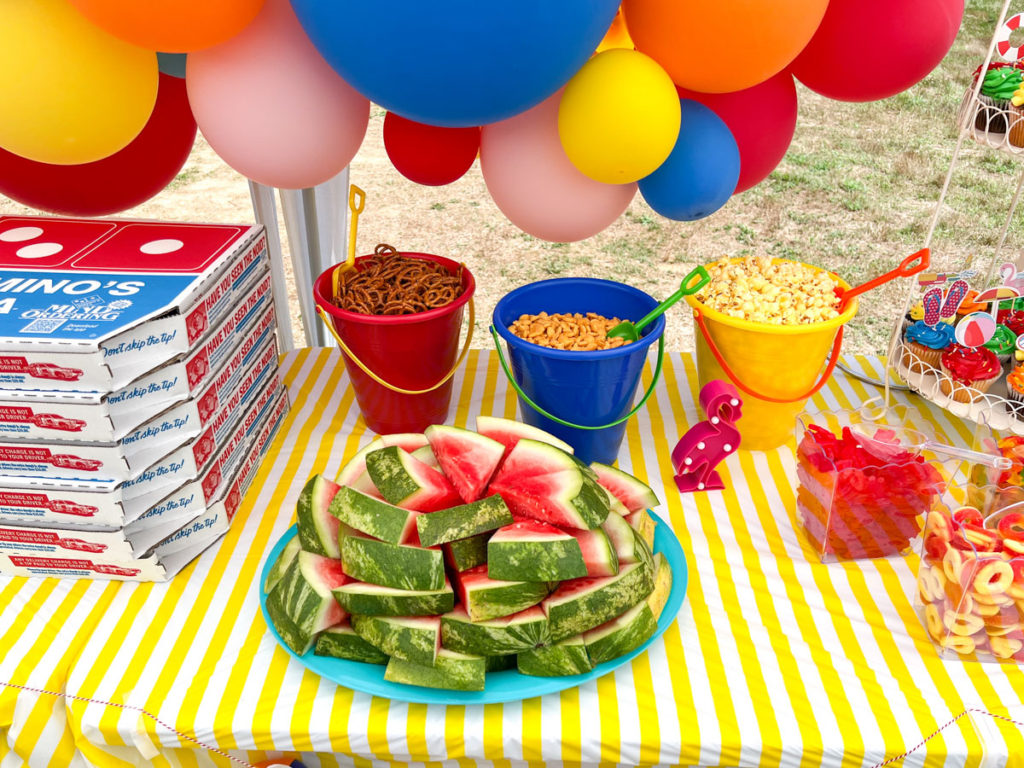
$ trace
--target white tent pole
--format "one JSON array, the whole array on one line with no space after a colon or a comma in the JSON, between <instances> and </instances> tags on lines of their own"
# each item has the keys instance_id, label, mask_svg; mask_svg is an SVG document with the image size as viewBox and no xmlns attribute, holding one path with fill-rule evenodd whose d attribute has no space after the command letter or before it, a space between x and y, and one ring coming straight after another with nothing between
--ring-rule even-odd
<instances>
[{"instance_id":1,"label":"white tent pole","mask_svg":"<svg viewBox=\"0 0 1024 768\"><path fill-rule=\"evenodd\" d=\"M280 194L286 230L290 247L294 278L304 329L305 340L308 346L322 346L324 333L318 322L312 295L312 277L310 273L310 251L307 238L306 213L302 190L293 190L281 189Z\"/></svg>"},{"instance_id":2,"label":"white tent pole","mask_svg":"<svg viewBox=\"0 0 1024 768\"><path fill-rule=\"evenodd\" d=\"M284 353L294 349L288 288L283 263L284 259L277 219L277 213L273 188L249 181L250 194L256 221L265 227L273 286L275 311L277 321L279 349Z\"/></svg>"}]
</instances>

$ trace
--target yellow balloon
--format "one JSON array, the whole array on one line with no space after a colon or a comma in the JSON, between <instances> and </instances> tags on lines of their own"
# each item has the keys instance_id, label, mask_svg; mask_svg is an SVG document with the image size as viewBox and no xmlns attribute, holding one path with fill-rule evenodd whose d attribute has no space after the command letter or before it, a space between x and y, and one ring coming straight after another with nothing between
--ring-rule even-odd
<instances>
[{"instance_id":1,"label":"yellow balloon","mask_svg":"<svg viewBox=\"0 0 1024 768\"><path fill-rule=\"evenodd\" d=\"M80 164L103 159L122 149L136 137L148 121L156 101L159 75L156 54L122 41L90 23L65 0L20 0L3 4L0 43L0 147L21 156L49 164Z\"/></svg>"},{"instance_id":2,"label":"yellow balloon","mask_svg":"<svg viewBox=\"0 0 1024 768\"><path fill-rule=\"evenodd\" d=\"M671 153L679 134L681 113L679 97L671 78L653 59L640 52L624 49L611 49L592 57L567 84L560 103L558 125L562 146L572 163L585 175L597 181L610 184L622 184L637 181L655 171Z\"/></svg>"}]
</instances>

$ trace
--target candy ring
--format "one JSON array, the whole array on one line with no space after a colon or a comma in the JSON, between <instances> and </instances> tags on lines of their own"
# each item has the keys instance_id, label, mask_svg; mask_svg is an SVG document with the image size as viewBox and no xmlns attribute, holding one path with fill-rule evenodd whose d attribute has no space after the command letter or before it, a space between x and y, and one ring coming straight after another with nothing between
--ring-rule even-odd
<instances>
[{"instance_id":1,"label":"candy ring","mask_svg":"<svg viewBox=\"0 0 1024 768\"><path fill-rule=\"evenodd\" d=\"M988 625L985 626L986 632L990 637L999 637L1011 634L1017 632L1021 632L1023 626L1019 623L1011 623L1009 624L1000 626Z\"/></svg>"},{"instance_id":2,"label":"candy ring","mask_svg":"<svg viewBox=\"0 0 1024 768\"><path fill-rule=\"evenodd\" d=\"M1007 593L998 593L989 595L973 591L969 593L972 597L977 605L1004 607L1011 605L1015 600Z\"/></svg>"},{"instance_id":3,"label":"candy ring","mask_svg":"<svg viewBox=\"0 0 1024 768\"><path fill-rule=\"evenodd\" d=\"M953 634L965 637L970 636L978 632L984 628L984 622L980 617L970 613L957 613L950 609L945 611L943 615L943 624Z\"/></svg>"},{"instance_id":4,"label":"candy ring","mask_svg":"<svg viewBox=\"0 0 1024 768\"><path fill-rule=\"evenodd\" d=\"M1012 539L1004 539L1003 542L1004 549L1014 555L1020 556L1024 556L1024 542L1019 541Z\"/></svg>"},{"instance_id":5,"label":"candy ring","mask_svg":"<svg viewBox=\"0 0 1024 768\"><path fill-rule=\"evenodd\" d=\"M944 648L953 650L962 655L969 655L975 652L976 644L973 638L964 636L955 635L948 635L938 642Z\"/></svg>"},{"instance_id":6,"label":"candy ring","mask_svg":"<svg viewBox=\"0 0 1024 768\"><path fill-rule=\"evenodd\" d=\"M924 603L930 603L939 600L943 595L943 588L944 578L942 583L938 577L934 574L932 568L926 567L920 570L919 579L919 588Z\"/></svg>"},{"instance_id":7,"label":"candy ring","mask_svg":"<svg viewBox=\"0 0 1024 768\"><path fill-rule=\"evenodd\" d=\"M993 655L999 658L1005 659L1010 657L1019 652L1024 645L1021 640L997 636L995 637L990 637L989 642Z\"/></svg>"},{"instance_id":8,"label":"candy ring","mask_svg":"<svg viewBox=\"0 0 1024 768\"><path fill-rule=\"evenodd\" d=\"M1009 38L1014 31L1020 28L1024 14L1016 14L1008 19L998 31L996 38L996 49L1002 59L1006 61L1016 61L1022 57L1021 46L1011 46L1009 42Z\"/></svg>"},{"instance_id":9,"label":"candy ring","mask_svg":"<svg viewBox=\"0 0 1024 768\"><path fill-rule=\"evenodd\" d=\"M952 532L949 519L942 513L936 511L932 511L928 513L927 522L927 527L929 534L948 542L951 538Z\"/></svg>"},{"instance_id":10,"label":"candy ring","mask_svg":"<svg viewBox=\"0 0 1024 768\"><path fill-rule=\"evenodd\" d=\"M938 608L933 604L929 604L925 606L925 614L926 624L929 634L937 641L941 641L945 634L943 625L939 613Z\"/></svg>"},{"instance_id":11,"label":"candy ring","mask_svg":"<svg viewBox=\"0 0 1024 768\"><path fill-rule=\"evenodd\" d=\"M954 583L959 584L963 565L963 560L959 551L953 548L949 548L946 552L943 558L942 565L943 572L947 580Z\"/></svg>"},{"instance_id":12,"label":"candy ring","mask_svg":"<svg viewBox=\"0 0 1024 768\"><path fill-rule=\"evenodd\" d=\"M979 616L986 618L998 616L1001 612L1002 605L991 603L987 603L981 600L976 599L975 610Z\"/></svg>"},{"instance_id":13,"label":"candy ring","mask_svg":"<svg viewBox=\"0 0 1024 768\"><path fill-rule=\"evenodd\" d=\"M1013 582L1013 571L1007 561L991 559L979 568L974 577L973 582L974 591L980 596L1003 595Z\"/></svg>"}]
</instances>

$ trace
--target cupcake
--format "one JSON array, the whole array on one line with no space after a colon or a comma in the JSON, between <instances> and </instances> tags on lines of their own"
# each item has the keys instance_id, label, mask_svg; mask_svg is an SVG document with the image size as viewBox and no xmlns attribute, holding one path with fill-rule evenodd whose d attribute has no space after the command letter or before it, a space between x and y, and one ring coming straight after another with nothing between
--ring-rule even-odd
<instances>
[{"instance_id":1,"label":"cupcake","mask_svg":"<svg viewBox=\"0 0 1024 768\"><path fill-rule=\"evenodd\" d=\"M1014 332L1004 325L997 325L994 335L983 346L993 352L1002 365L1009 362L1013 356L1016 349L1017 336Z\"/></svg>"},{"instance_id":2,"label":"cupcake","mask_svg":"<svg viewBox=\"0 0 1024 768\"><path fill-rule=\"evenodd\" d=\"M978 97L979 104L975 119L975 129L992 133L1005 133L1007 129L1007 119L1011 114L1011 100L1024 79L1020 70L1010 66L989 67L984 77Z\"/></svg>"},{"instance_id":3,"label":"cupcake","mask_svg":"<svg viewBox=\"0 0 1024 768\"><path fill-rule=\"evenodd\" d=\"M1007 397L1014 415L1020 418L1024 417L1024 365L1017 365L1006 377Z\"/></svg>"},{"instance_id":4,"label":"cupcake","mask_svg":"<svg viewBox=\"0 0 1024 768\"><path fill-rule=\"evenodd\" d=\"M909 326L916 322L923 321L925 313L924 311L923 302L919 300L915 304L911 306L909 311L905 314L903 323L902 332L905 333Z\"/></svg>"},{"instance_id":5,"label":"cupcake","mask_svg":"<svg viewBox=\"0 0 1024 768\"><path fill-rule=\"evenodd\" d=\"M957 309L956 314L959 317L963 317L974 312L984 312L988 310L988 305L975 302L974 300L980 293L972 289L967 291L963 300Z\"/></svg>"},{"instance_id":6,"label":"cupcake","mask_svg":"<svg viewBox=\"0 0 1024 768\"><path fill-rule=\"evenodd\" d=\"M922 320L913 324L905 331L903 344L904 352L902 360L903 366L915 372L920 372L932 369L938 369L942 351L954 343L955 333L953 326L944 323L940 323L934 327L926 325Z\"/></svg>"},{"instance_id":7,"label":"cupcake","mask_svg":"<svg viewBox=\"0 0 1024 768\"><path fill-rule=\"evenodd\" d=\"M941 392L956 401L968 403L979 399L1002 374L1002 367L994 353L983 347L965 347L954 343L950 348L940 354L940 369L944 375L939 381Z\"/></svg>"},{"instance_id":8,"label":"cupcake","mask_svg":"<svg viewBox=\"0 0 1024 768\"><path fill-rule=\"evenodd\" d=\"M1012 310L997 321L1001 324L1005 326L1018 336L1024 335L1024 311L1018 310Z\"/></svg>"}]
</instances>

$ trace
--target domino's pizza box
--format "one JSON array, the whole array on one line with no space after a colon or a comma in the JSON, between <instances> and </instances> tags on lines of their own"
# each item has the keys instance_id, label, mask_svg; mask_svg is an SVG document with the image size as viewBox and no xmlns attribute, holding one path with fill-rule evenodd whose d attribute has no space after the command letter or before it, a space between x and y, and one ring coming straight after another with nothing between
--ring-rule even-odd
<instances>
[{"instance_id":1,"label":"domino's pizza box","mask_svg":"<svg viewBox=\"0 0 1024 768\"><path fill-rule=\"evenodd\" d=\"M185 400L202 386L203 369L221 376L235 374L251 352L274 331L274 316L266 312L258 316L253 331L244 321L240 327L233 317L224 318L217 330L186 358L162 366L142 376L118 391L109 393L31 390L0 390L0 439L12 438L64 442L116 442L174 403ZM266 298L271 278L265 269L253 274L245 301L268 307L273 303ZM210 370L210 359L221 361L221 367ZM241 334L245 334L242 345L230 346ZM224 361L225 349L235 350L228 361ZM243 313L243 319L254 317Z\"/></svg>"},{"instance_id":2,"label":"domino's pizza box","mask_svg":"<svg viewBox=\"0 0 1024 768\"><path fill-rule=\"evenodd\" d=\"M218 457L204 473L201 485L192 492L198 503L180 509L175 513L158 516L156 522L146 526L130 526L114 531L97 531L69 528L39 528L11 525L0 525L0 555L25 557L44 556L61 558L87 555L122 564L147 557L154 549L167 554L192 546L192 538L203 539L205 533L215 527L218 534L225 532L254 476L270 442L276 433L288 409L287 399L282 389L276 399L274 408L258 416L258 427L243 456Z\"/></svg>"},{"instance_id":3,"label":"domino's pizza box","mask_svg":"<svg viewBox=\"0 0 1024 768\"><path fill-rule=\"evenodd\" d=\"M258 430L249 446L248 458L236 468L230 477L220 482L212 500L182 524L180 517L171 525L149 530L143 535L125 535L124 531L99 533L54 529L0 529L0 573L24 576L56 576L62 578L104 578L135 581L162 581L172 577L215 542L226 532L258 470L260 463L288 410L287 396L282 389L274 409L261 417ZM30 534L19 539L11 530ZM13 551L19 540L22 551ZM146 554L142 557L133 556L140 551ZM83 553L76 557L70 556L73 552Z\"/></svg>"},{"instance_id":4,"label":"domino's pizza box","mask_svg":"<svg viewBox=\"0 0 1024 768\"><path fill-rule=\"evenodd\" d=\"M265 259L266 239L262 227L134 221L88 220L0 215L0 388L110 392L121 388L140 375L185 352L232 310L238 293Z\"/></svg>"},{"instance_id":5,"label":"domino's pizza box","mask_svg":"<svg viewBox=\"0 0 1024 768\"><path fill-rule=\"evenodd\" d=\"M153 419L116 443L0 442L0 475L58 482L80 482L105 489L131 478L176 447L199 434L201 425L191 416L195 413L194 401L188 401ZM273 309L267 293L256 294L257 286L252 297L261 296L251 310L245 305L240 306L239 313L246 312L237 324L234 317L229 316L218 330L191 357L179 364L181 369L176 375L187 379L191 387L217 381L216 371L224 363L230 361L231 353L241 346L244 334L251 331L250 325L265 326L261 334L273 335ZM263 309L263 322L253 321L254 309ZM196 367L195 360L202 360L202 365Z\"/></svg>"}]
</instances>

